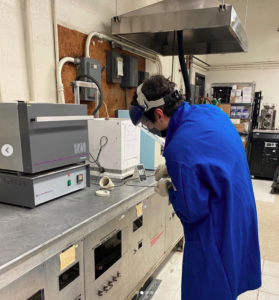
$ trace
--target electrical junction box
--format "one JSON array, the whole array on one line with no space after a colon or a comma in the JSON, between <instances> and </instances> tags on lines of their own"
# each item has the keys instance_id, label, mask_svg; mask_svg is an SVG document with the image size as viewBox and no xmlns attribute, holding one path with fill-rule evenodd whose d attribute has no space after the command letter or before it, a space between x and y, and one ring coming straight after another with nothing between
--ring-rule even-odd
<instances>
[{"instance_id":1,"label":"electrical junction box","mask_svg":"<svg viewBox=\"0 0 279 300\"><path fill-rule=\"evenodd\" d=\"M106 82L109 83L120 83L122 82L122 78L124 74L123 65L123 57L118 53L110 51L107 51L106 54Z\"/></svg>"},{"instance_id":2,"label":"electrical junction box","mask_svg":"<svg viewBox=\"0 0 279 300\"><path fill-rule=\"evenodd\" d=\"M144 71L139 71L138 74L138 85L142 84L145 80L149 79L149 73Z\"/></svg>"},{"instance_id":3,"label":"electrical junction box","mask_svg":"<svg viewBox=\"0 0 279 300\"><path fill-rule=\"evenodd\" d=\"M100 61L96 60L86 57L83 57L79 58L81 62L80 64L76 66L76 74L77 76L82 75L88 75L94 78L101 86L101 65ZM82 88L80 88L80 100L87 101L95 101L96 99L96 89ZM88 82L91 82L91 80L87 78L81 78L80 80Z\"/></svg>"},{"instance_id":4,"label":"electrical junction box","mask_svg":"<svg viewBox=\"0 0 279 300\"><path fill-rule=\"evenodd\" d=\"M90 172L91 176L108 176L112 178L122 179L131 175L134 173L134 167L140 163L140 129L132 124L131 120L114 118L107 120L100 118L96 118L93 120L88 121L89 137L89 151L91 156L90 163ZM98 154L102 143L103 146L105 143L104 137L108 139L107 144L102 149L100 153L98 163L105 169L105 173L100 173L99 168L93 161L97 159Z\"/></svg>"},{"instance_id":5,"label":"electrical junction box","mask_svg":"<svg viewBox=\"0 0 279 300\"><path fill-rule=\"evenodd\" d=\"M130 88L137 87L138 85L138 58L133 56L124 56L123 58L124 68L123 66L124 75L122 79L121 87L126 88Z\"/></svg>"}]
</instances>

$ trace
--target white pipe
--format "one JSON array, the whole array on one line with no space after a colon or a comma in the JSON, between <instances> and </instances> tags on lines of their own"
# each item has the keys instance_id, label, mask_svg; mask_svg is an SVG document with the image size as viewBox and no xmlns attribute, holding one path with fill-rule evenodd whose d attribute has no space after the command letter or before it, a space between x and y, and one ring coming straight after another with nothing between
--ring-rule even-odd
<instances>
[{"instance_id":1,"label":"white pipe","mask_svg":"<svg viewBox=\"0 0 279 300\"><path fill-rule=\"evenodd\" d=\"M65 63L69 62L74 63L78 62L76 61L78 60L71 57L66 57L62 59L58 63L56 71L57 83L58 101L58 103L65 104L64 89L64 87L62 81L62 69Z\"/></svg>"},{"instance_id":2,"label":"white pipe","mask_svg":"<svg viewBox=\"0 0 279 300\"><path fill-rule=\"evenodd\" d=\"M237 70L250 70L269 69L278 69L279 67L279 61L261 61L259 62L252 62L242 63L224 64L220 64L212 65L208 67L201 65L194 61L194 65L198 66L208 71Z\"/></svg>"},{"instance_id":3,"label":"white pipe","mask_svg":"<svg viewBox=\"0 0 279 300\"><path fill-rule=\"evenodd\" d=\"M248 10L248 6L249 0L247 0L246 7L245 21L245 22L244 28L246 29L247 21Z\"/></svg>"},{"instance_id":4,"label":"white pipe","mask_svg":"<svg viewBox=\"0 0 279 300\"><path fill-rule=\"evenodd\" d=\"M98 32L92 32L88 34L85 47L85 56L89 58L90 56L89 52L90 48L90 44L92 37L96 37L100 39L104 39L110 42L114 42L123 47L124 48L126 48L129 52L137 54L156 63L158 72L160 74L162 74L162 65L159 57L157 54L140 49L138 47L134 46L128 44L113 38L105 35Z\"/></svg>"},{"instance_id":5,"label":"white pipe","mask_svg":"<svg viewBox=\"0 0 279 300\"><path fill-rule=\"evenodd\" d=\"M30 0L25 0L24 3L24 15L25 19L24 26L25 37L26 51L27 68L28 78L28 83L30 95L30 101L33 102L37 102L37 91L36 76L35 65L34 52L32 40L32 26L31 13L31 9Z\"/></svg>"},{"instance_id":6,"label":"white pipe","mask_svg":"<svg viewBox=\"0 0 279 300\"><path fill-rule=\"evenodd\" d=\"M54 38L55 56L55 65L57 66L59 62L59 51L58 40L57 17L57 11L56 0L52 0L52 12L53 26ZM59 104L59 94L57 89L57 99L56 99ZM56 77L56 83L57 81L57 75Z\"/></svg>"},{"instance_id":7,"label":"white pipe","mask_svg":"<svg viewBox=\"0 0 279 300\"><path fill-rule=\"evenodd\" d=\"M0 86L0 103L4 102L3 101L1 91L1 84Z\"/></svg>"}]
</instances>

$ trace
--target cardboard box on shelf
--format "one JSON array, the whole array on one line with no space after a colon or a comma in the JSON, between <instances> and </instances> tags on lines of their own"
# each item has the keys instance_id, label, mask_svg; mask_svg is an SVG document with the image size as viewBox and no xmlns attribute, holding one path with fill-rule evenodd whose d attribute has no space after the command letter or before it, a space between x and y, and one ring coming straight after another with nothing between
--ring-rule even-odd
<instances>
[{"instance_id":1,"label":"cardboard box on shelf","mask_svg":"<svg viewBox=\"0 0 279 300\"><path fill-rule=\"evenodd\" d=\"M234 124L240 124L241 122L240 121L242 120L238 119L231 119L231 122Z\"/></svg>"},{"instance_id":2,"label":"cardboard box on shelf","mask_svg":"<svg viewBox=\"0 0 279 300\"><path fill-rule=\"evenodd\" d=\"M244 87L243 90L243 95L252 95L252 87Z\"/></svg>"},{"instance_id":3,"label":"cardboard box on shelf","mask_svg":"<svg viewBox=\"0 0 279 300\"><path fill-rule=\"evenodd\" d=\"M243 91L240 90L235 90L235 96L237 97L241 96L241 92Z\"/></svg>"},{"instance_id":4,"label":"cardboard box on shelf","mask_svg":"<svg viewBox=\"0 0 279 300\"><path fill-rule=\"evenodd\" d=\"M238 132L244 132L245 127L244 124L245 123L242 123L238 124L234 124L235 127Z\"/></svg>"},{"instance_id":5,"label":"cardboard box on shelf","mask_svg":"<svg viewBox=\"0 0 279 300\"><path fill-rule=\"evenodd\" d=\"M228 115L230 118L231 109L231 105L229 104L222 104L218 107L221 107L219 108L223 110L222 111Z\"/></svg>"},{"instance_id":6,"label":"cardboard box on shelf","mask_svg":"<svg viewBox=\"0 0 279 300\"><path fill-rule=\"evenodd\" d=\"M242 96L236 96L235 99L235 103L242 103Z\"/></svg>"},{"instance_id":7,"label":"cardboard box on shelf","mask_svg":"<svg viewBox=\"0 0 279 300\"><path fill-rule=\"evenodd\" d=\"M230 103L235 103L235 99L236 97L235 96L231 96L230 99Z\"/></svg>"},{"instance_id":8,"label":"cardboard box on shelf","mask_svg":"<svg viewBox=\"0 0 279 300\"><path fill-rule=\"evenodd\" d=\"M252 96L250 95L243 95L242 103L251 103L252 101Z\"/></svg>"}]
</instances>

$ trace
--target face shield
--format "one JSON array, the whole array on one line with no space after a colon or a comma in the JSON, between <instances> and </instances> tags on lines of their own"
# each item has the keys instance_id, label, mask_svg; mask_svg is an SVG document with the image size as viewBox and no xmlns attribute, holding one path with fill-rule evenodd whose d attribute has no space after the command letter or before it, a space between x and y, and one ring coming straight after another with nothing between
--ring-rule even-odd
<instances>
[{"instance_id":1,"label":"face shield","mask_svg":"<svg viewBox=\"0 0 279 300\"><path fill-rule=\"evenodd\" d=\"M137 93L138 97L136 105L131 104L129 109L129 113L132 123L137 126L143 131L163 146L165 145L165 140L162 136L161 131L155 128L155 124L144 115L148 110L165 105L165 103L174 97L178 97L178 92L179 91L175 90L170 94L163 98L156 100L152 101L148 101L144 95L141 90L143 83L137 89Z\"/></svg>"}]
</instances>

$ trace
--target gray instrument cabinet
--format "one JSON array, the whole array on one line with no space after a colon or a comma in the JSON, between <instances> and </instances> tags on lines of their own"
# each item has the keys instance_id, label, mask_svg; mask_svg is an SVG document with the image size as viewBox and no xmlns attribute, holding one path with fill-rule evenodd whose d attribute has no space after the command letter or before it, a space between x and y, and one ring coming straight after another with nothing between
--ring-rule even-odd
<instances>
[{"instance_id":1,"label":"gray instrument cabinet","mask_svg":"<svg viewBox=\"0 0 279 300\"><path fill-rule=\"evenodd\" d=\"M69 246L61 252L49 259L46 263L47 273L49 292L49 299L52 300L85 300L84 283L84 268L83 241L78 241ZM66 265L68 259L74 261L62 270L61 269L61 264L62 258L59 256L71 248L73 248L74 255L67 255L64 259ZM46 297L45 300L48 300Z\"/></svg>"},{"instance_id":2,"label":"gray instrument cabinet","mask_svg":"<svg viewBox=\"0 0 279 300\"><path fill-rule=\"evenodd\" d=\"M128 251L128 232L129 212L125 212L92 233L85 237L85 245L84 249L85 263L85 279L86 299L121 299L116 295L126 296L128 292L126 284L128 277L127 253Z\"/></svg>"},{"instance_id":3,"label":"gray instrument cabinet","mask_svg":"<svg viewBox=\"0 0 279 300\"><path fill-rule=\"evenodd\" d=\"M11 300L9 299L16 300L29 300L34 299L35 296L33 295L41 295L41 297L37 296L35 299L38 300L43 300L54 299L49 296L48 291L48 284L46 266L45 264L42 264L27 273L8 285L0 290L0 299Z\"/></svg>"},{"instance_id":4,"label":"gray instrument cabinet","mask_svg":"<svg viewBox=\"0 0 279 300\"><path fill-rule=\"evenodd\" d=\"M160 263L167 255L181 238L183 233L181 223L174 213L173 208L169 203L168 198L163 198L153 194L125 211L103 225L74 241L48 260L14 281L0 290L0 299L29 300L35 295L37 300L92 300L96 299L109 300L120 300L131 299L144 283L152 274Z\"/></svg>"}]
</instances>

